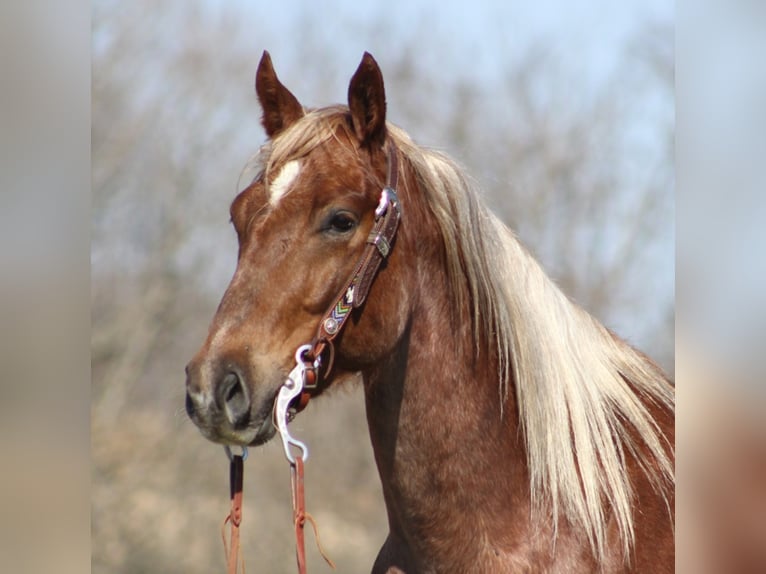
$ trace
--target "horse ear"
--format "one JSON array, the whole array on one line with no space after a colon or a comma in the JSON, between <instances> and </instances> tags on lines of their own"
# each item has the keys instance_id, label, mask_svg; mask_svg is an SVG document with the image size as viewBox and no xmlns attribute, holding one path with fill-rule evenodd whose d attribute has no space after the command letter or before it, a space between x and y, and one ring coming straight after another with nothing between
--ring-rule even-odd
<instances>
[{"instance_id":1,"label":"horse ear","mask_svg":"<svg viewBox=\"0 0 766 574\"><path fill-rule=\"evenodd\" d=\"M357 137L363 145L370 145L377 144L382 146L385 140L386 132L385 124L386 108L385 92L382 74L376 61L369 53L365 52L361 62L350 82L348 93L348 101L354 130Z\"/></svg>"},{"instance_id":2,"label":"horse ear","mask_svg":"<svg viewBox=\"0 0 766 574\"><path fill-rule=\"evenodd\" d=\"M255 89L263 111L262 124L269 138L273 138L287 128L304 115L303 108L296 98L279 80L273 67L269 51L264 51L257 70L255 80Z\"/></svg>"}]
</instances>

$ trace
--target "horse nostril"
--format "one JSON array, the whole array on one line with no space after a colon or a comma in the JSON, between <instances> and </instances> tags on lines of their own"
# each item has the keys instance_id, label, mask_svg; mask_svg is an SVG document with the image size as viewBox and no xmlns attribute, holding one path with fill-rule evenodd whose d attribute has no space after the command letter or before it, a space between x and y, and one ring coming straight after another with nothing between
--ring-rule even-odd
<instances>
[{"instance_id":1,"label":"horse nostril","mask_svg":"<svg viewBox=\"0 0 766 574\"><path fill-rule=\"evenodd\" d=\"M218 387L217 397L222 407L229 422L236 428L244 427L249 422L250 408L250 401L244 383L236 373L230 372L223 378Z\"/></svg>"},{"instance_id":2,"label":"horse nostril","mask_svg":"<svg viewBox=\"0 0 766 574\"><path fill-rule=\"evenodd\" d=\"M193 417L193 416L195 412L195 407L192 399L188 391L187 392L185 398L185 407L187 414L189 417Z\"/></svg>"}]
</instances>

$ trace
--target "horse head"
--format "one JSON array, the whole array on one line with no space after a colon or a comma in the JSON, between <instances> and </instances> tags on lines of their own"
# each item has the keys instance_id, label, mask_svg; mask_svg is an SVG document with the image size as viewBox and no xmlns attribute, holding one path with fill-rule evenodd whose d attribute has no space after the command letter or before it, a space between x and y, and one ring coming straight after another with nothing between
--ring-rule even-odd
<instances>
[{"instance_id":1,"label":"horse head","mask_svg":"<svg viewBox=\"0 0 766 574\"><path fill-rule=\"evenodd\" d=\"M230 210L239 245L237 268L212 321L206 341L187 366L187 412L208 439L226 444L255 445L268 441L275 433L272 412L275 399L295 361L296 349L315 340L322 318L333 305L366 248L386 181L388 164L385 91L381 71L372 56L365 54L348 87L348 105L316 110L305 109L277 77L268 53L264 52L256 74L255 90L263 110L262 124L269 139L259 152L259 175L234 199ZM364 314L355 308L342 335L337 337L333 370L325 373L314 394L319 394L330 384L372 364L389 354L404 331L413 275L399 256L388 259L375 280L373 295L364 302Z\"/></svg>"}]
</instances>

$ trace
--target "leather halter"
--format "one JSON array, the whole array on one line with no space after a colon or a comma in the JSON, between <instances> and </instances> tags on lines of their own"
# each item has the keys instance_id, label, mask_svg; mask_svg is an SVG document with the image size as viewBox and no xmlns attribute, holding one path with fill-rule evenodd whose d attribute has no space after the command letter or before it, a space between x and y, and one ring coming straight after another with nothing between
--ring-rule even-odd
<instances>
[{"instance_id":1,"label":"leather halter","mask_svg":"<svg viewBox=\"0 0 766 574\"><path fill-rule=\"evenodd\" d=\"M334 356L334 347L333 342L341 332L353 309L359 308L364 302L381 265L391 251L401 217L401 209L396 190L399 177L397 150L389 139L386 144L388 169L387 182L381 193L379 204L375 212L375 223L367 238L364 251L351 276L320 321L317 332L310 349L302 358L306 364L304 387L294 406L295 412L299 412L305 408L318 385L322 374L328 375L332 367Z\"/></svg>"}]
</instances>

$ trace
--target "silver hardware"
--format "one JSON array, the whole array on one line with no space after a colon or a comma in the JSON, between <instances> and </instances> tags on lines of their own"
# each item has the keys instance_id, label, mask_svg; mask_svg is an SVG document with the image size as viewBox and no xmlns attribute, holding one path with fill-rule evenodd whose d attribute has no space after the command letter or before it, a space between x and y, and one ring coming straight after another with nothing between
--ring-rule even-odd
<instances>
[{"instance_id":1,"label":"silver hardware","mask_svg":"<svg viewBox=\"0 0 766 574\"><path fill-rule=\"evenodd\" d=\"M295 397L299 396L304 387L306 367L302 356L311 349L311 345L306 344L298 348L295 355L296 364L279 391L275 404L274 413L275 424L281 436L286 457L291 464L295 464L295 460L290 447L300 448L303 460L308 459L308 448L303 442L291 436L288 429L288 423L291 418L289 405Z\"/></svg>"},{"instance_id":2,"label":"silver hardware","mask_svg":"<svg viewBox=\"0 0 766 574\"><path fill-rule=\"evenodd\" d=\"M381 192L381 194L378 206L376 207L375 214L376 219L384 215L387 209L389 200L388 193L389 188L384 188Z\"/></svg>"},{"instance_id":3,"label":"silver hardware","mask_svg":"<svg viewBox=\"0 0 766 574\"><path fill-rule=\"evenodd\" d=\"M233 454L230 445L224 445L223 447L228 458L231 462L233 459ZM241 455L243 462L247 459L248 455L248 450L246 446L241 446Z\"/></svg>"},{"instance_id":4,"label":"silver hardware","mask_svg":"<svg viewBox=\"0 0 766 574\"><path fill-rule=\"evenodd\" d=\"M331 317L329 317L324 321L323 326L326 332L330 335L334 335L338 331L339 325L337 320Z\"/></svg>"},{"instance_id":5,"label":"silver hardware","mask_svg":"<svg viewBox=\"0 0 766 574\"><path fill-rule=\"evenodd\" d=\"M386 239L382 234L376 234L369 243L371 243L376 246L376 247L383 258L387 257L390 251L390 245Z\"/></svg>"},{"instance_id":6,"label":"silver hardware","mask_svg":"<svg viewBox=\"0 0 766 574\"><path fill-rule=\"evenodd\" d=\"M400 202L396 190L390 187L386 187L384 190L387 196L388 200L395 209L400 213Z\"/></svg>"}]
</instances>

